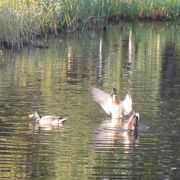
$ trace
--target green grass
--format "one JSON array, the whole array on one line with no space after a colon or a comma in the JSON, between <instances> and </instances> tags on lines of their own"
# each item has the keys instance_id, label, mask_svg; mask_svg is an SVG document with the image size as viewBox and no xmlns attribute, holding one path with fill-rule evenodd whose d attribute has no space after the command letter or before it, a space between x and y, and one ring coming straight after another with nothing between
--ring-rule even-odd
<instances>
[{"instance_id":1,"label":"green grass","mask_svg":"<svg viewBox=\"0 0 180 180\"><path fill-rule=\"evenodd\" d=\"M29 42L38 36L46 35L50 32L57 35L59 31L64 30L72 32L85 28L89 28L103 23L121 19L126 20L159 20L163 21L168 20L177 20L180 16L180 0L0 0L0 41L3 45L7 46L17 46L20 48L25 43Z\"/></svg>"}]
</instances>

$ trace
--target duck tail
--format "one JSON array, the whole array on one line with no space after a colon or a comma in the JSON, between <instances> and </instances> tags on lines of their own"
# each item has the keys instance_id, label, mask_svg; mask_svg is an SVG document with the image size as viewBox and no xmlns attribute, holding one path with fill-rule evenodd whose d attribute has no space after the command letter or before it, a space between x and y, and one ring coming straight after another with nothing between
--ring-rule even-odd
<instances>
[{"instance_id":1,"label":"duck tail","mask_svg":"<svg viewBox=\"0 0 180 180\"><path fill-rule=\"evenodd\" d=\"M63 117L59 118L59 123L63 123L69 118L61 118Z\"/></svg>"}]
</instances>

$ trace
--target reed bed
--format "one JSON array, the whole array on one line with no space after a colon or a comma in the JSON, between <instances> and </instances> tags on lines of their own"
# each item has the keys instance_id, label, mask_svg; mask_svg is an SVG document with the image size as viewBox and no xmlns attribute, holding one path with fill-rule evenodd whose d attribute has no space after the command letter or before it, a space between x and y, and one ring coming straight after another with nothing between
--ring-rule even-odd
<instances>
[{"instance_id":1,"label":"reed bed","mask_svg":"<svg viewBox=\"0 0 180 180\"><path fill-rule=\"evenodd\" d=\"M168 20L178 20L180 17L180 0L112 0L0 0L0 40L1 44L5 47L11 47L16 46L20 48L22 47L22 45L30 42L38 36L44 36L49 33L57 35L62 30L73 32L85 28L90 28L97 25L101 25L112 21L127 20L159 20L163 21Z\"/></svg>"}]
</instances>

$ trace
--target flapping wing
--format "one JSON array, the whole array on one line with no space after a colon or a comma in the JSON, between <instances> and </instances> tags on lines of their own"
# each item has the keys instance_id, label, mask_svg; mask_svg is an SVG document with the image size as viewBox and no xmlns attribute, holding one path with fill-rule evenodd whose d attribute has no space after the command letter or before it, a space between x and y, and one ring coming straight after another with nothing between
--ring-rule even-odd
<instances>
[{"instance_id":1,"label":"flapping wing","mask_svg":"<svg viewBox=\"0 0 180 180\"><path fill-rule=\"evenodd\" d=\"M91 90L92 96L95 102L99 104L103 109L106 113L110 115L111 113L110 109L111 105L111 96L107 93L97 88L93 87Z\"/></svg>"},{"instance_id":2,"label":"flapping wing","mask_svg":"<svg viewBox=\"0 0 180 180\"><path fill-rule=\"evenodd\" d=\"M125 98L123 102L124 111L124 115L125 115L129 114L132 110L132 98L130 94L128 93Z\"/></svg>"}]
</instances>

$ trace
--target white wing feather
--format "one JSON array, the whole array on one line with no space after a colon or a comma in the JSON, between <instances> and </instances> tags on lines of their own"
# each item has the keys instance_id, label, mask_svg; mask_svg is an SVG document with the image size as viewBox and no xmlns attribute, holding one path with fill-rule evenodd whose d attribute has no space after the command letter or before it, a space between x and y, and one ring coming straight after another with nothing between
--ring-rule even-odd
<instances>
[{"instance_id":1,"label":"white wing feather","mask_svg":"<svg viewBox=\"0 0 180 180\"><path fill-rule=\"evenodd\" d=\"M127 94L123 102L124 111L124 115L125 115L129 114L132 110L132 98L130 94Z\"/></svg>"},{"instance_id":2,"label":"white wing feather","mask_svg":"<svg viewBox=\"0 0 180 180\"><path fill-rule=\"evenodd\" d=\"M106 113L110 115L111 113L111 108L110 110L111 106L111 96L107 93L106 93L103 91L97 88L93 87L92 90L91 90L94 101L100 105Z\"/></svg>"}]
</instances>

